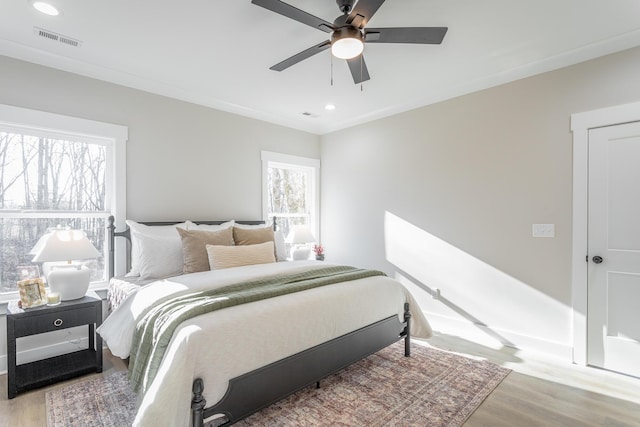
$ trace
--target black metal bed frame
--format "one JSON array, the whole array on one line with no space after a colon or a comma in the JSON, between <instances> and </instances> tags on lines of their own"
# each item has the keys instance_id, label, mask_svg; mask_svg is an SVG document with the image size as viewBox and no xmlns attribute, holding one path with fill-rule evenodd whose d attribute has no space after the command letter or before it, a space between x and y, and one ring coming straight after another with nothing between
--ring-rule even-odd
<instances>
[{"instance_id":1,"label":"black metal bed frame","mask_svg":"<svg viewBox=\"0 0 640 427\"><path fill-rule=\"evenodd\" d=\"M381 320L316 346L229 380L227 392L217 404L207 408L203 395L204 383L200 377L193 380L191 402L191 427L203 427L205 419L221 414L227 418L221 426L230 425L301 389L314 384L319 388L322 379L404 338L404 355L410 357L410 315L409 304L405 302L403 321L399 321L396 315ZM110 261L109 278L113 277L115 253L114 248L115 237L124 237L130 241L130 229L120 232L115 231L114 218L110 216L108 222L109 237L108 248ZM146 225L171 225L179 222L140 222ZM199 224L221 224L226 221L193 221ZM264 221L236 221L243 224L264 224Z\"/></svg>"}]
</instances>

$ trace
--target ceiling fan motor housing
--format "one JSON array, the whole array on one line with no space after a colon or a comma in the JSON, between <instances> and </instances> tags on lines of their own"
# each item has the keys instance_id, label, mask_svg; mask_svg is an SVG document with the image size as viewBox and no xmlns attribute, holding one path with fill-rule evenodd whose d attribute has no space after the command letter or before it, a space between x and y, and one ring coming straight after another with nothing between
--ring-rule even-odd
<instances>
[{"instance_id":1,"label":"ceiling fan motor housing","mask_svg":"<svg viewBox=\"0 0 640 427\"><path fill-rule=\"evenodd\" d=\"M331 44L334 44L336 41L347 38L357 39L364 43L364 36L362 31L350 25L346 25L335 29L331 34L330 38Z\"/></svg>"}]
</instances>

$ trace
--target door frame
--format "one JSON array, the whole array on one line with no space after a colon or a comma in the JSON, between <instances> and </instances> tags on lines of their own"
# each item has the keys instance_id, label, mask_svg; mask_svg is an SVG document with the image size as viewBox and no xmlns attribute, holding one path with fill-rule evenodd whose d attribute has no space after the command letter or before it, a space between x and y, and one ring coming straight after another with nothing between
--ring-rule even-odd
<instances>
[{"instance_id":1,"label":"door frame","mask_svg":"<svg viewBox=\"0 0 640 427\"><path fill-rule=\"evenodd\" d=\"M573 136L573 173L572 222L572 298L573 320L573 363L587 366L587 324L588 282L586 257L588 253L588 154L589 129L640 121L640 102L636 102L584 112L571 114L571 129Z\"/></svg>"}]
</instances>

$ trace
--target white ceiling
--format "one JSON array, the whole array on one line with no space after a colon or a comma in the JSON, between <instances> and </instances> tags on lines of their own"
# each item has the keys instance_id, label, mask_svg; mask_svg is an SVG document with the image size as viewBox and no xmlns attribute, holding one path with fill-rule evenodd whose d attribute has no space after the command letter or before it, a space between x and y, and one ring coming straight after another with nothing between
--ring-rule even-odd
<instances>
[{"instance_id":1,"label":"white ceiling","mask_svg":"<svg viewBox=\"0 0 640 427\"><path fill-rule=\"evenodd\" d=\"M517 79L640 45L640 0L387 0L369 23L368 27L446 26L450 29L441 45L367 44L365 55L371 79L361 87L354 84L346 62L333 60L333 87L331 83L331 62L329 49L282 72L271 71L268 67L326 39L327 34L254 5L248 0L102 0L50 0L63 11L60 17L48 17L34 10L29 0L3 0L0 9L0 54L314 133L322 134ZM340 14L334 0L286 0L290 4L331 22ZM36 36L33 27L40 27L81 41L81 47L77 48ZM336 105L334 112L323 109L328 102Z\"/></svg>"}]
</instances>

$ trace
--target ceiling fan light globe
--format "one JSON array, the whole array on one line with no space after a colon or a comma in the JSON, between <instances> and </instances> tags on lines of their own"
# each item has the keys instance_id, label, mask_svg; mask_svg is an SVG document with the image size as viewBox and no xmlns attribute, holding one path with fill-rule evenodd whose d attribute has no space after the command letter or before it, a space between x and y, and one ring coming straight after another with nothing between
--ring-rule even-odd
<instances>
[{"instance_id":1,"label":"ceiling fan light globe","mask_svg":"<svg viewBox=\"0 0 640 427\"><path fill-rule=\"evenodd\" d=\"M332 44L331 50L333 55L338 58L343 59L350 59L355 57L359 55L363 52L364 45L362 41L354 38L344 38L336 41Z\"/></svg>"}]
</instances>

